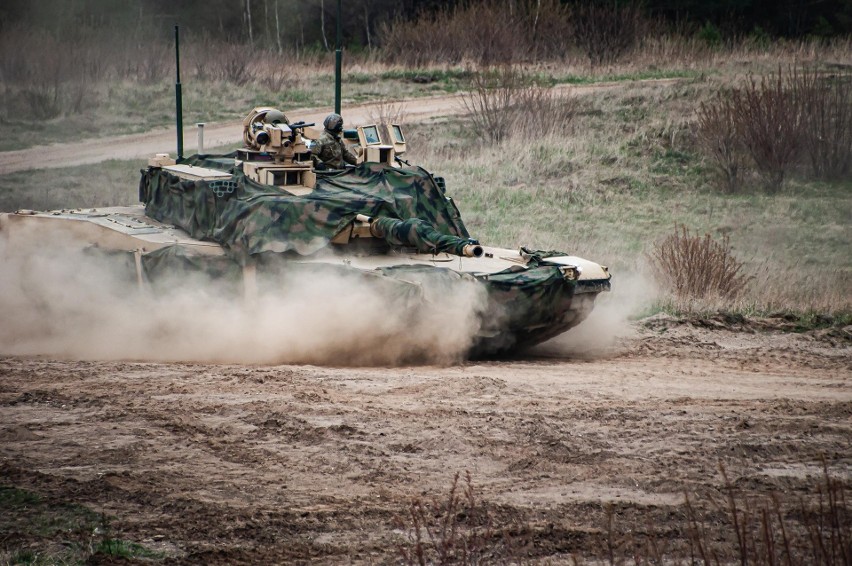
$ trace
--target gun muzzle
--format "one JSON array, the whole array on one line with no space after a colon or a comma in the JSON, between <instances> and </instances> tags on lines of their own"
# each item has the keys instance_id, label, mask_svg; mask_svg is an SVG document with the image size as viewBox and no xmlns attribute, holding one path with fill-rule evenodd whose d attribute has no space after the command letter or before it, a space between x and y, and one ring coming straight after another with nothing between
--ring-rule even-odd
<instances>
[{"instance_id":1,"label":"gun muzzle","mask_svg":"<svg viewBox=\"0 0 852 566\"><path fill-rule=\"evenodd\" d=\"M464 245L463 252L466 257L473 257L478 258L483 256L483 249L480 245L472 244Z\"/></svg>"}]
</instances>

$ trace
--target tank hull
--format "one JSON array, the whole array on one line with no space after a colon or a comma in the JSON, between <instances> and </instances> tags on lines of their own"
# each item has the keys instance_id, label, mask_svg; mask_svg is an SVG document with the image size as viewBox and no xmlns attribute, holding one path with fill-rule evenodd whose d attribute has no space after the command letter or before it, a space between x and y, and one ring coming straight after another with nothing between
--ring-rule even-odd
<instances>
[{"instance_id":1,"label":"tank hull","mask_svg":"<svg viewBox=\"0 0 852 566\"><path fill-rule=\"evenodd\" d=\"M403 248L382 251L346 246L328 246L319 252L304 256L293 253L265 253L247 258L233 253L221 244L192 237L186 231L147 216L143 205L120 207L42 212L24 211L0 215L0 234L11 249L58 243L125 257L120 263L131 270L129 280L141 289L156 288L161 281L174 280L174 275L195 271L232 282L231 288L240 300L251 301L258 295L258 287L275 288L275 278L294 269L332 272L340 276L354 275L382 290L406 298L394 304L411 310L411 316L420 316L450 296L476 287L486 299L474 308L479 321L468 355L478 357L504 354L545 341L579 324L590 312L599 293L609 289L609 274L597 264L572 256L552 256L545 258L528 251L483 246L481 257L463 257L442 253L425 253Z\"/></svg>"}]
</instances>

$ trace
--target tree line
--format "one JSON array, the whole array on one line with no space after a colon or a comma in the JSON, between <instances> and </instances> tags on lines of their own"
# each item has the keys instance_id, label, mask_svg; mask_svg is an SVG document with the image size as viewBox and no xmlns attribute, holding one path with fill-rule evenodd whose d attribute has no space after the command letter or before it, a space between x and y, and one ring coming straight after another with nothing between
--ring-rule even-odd
<instances>
[{"instance_id":1,"label":"tree line","mask_svg":"<svg viewBox=\"0 0 852 566\"><path fill-rule=\"evenodd\" d=\"M73 40L75 35L106 31L124 36L130 34L165 35L171 33L172 24L180 24L186 33L277 50L309 49L334 50L338 0L149 0L4 0L0 5L0 31L15 27L45 31L58 38ZM754 33L787 38L846 36L852 32L852 0L644 0L555 0L566 7L582 9L592 5L629 5L641 10L646 17L654 18L678 29L696 30L710 26L723 37L737 37ZM369 49L383 46L385 33L392 24L434 21L434 16L485 1L505 9L507 16L514 9L533 12L543 0L341 0L343 40L348 49Z\"/></svg>"}]
</instances>

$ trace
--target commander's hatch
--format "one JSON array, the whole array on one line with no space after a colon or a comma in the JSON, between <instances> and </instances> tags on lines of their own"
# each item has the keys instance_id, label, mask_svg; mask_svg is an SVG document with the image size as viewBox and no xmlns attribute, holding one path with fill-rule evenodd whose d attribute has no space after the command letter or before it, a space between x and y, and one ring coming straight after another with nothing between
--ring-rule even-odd
<instances>
[{"instance_id":1,"label":"commander's hatch","mask_svg":"<svg viewBox=\"0 0 852 566\"><path fill-rule=\"evenodd\" d=\"M363 148L363 160L367 162L373 162L384 163L391 166L395 166L395 146L383 141L379 125L375 125L359 126L357 129L360 147Z\"/></svg>"}]
</instances>

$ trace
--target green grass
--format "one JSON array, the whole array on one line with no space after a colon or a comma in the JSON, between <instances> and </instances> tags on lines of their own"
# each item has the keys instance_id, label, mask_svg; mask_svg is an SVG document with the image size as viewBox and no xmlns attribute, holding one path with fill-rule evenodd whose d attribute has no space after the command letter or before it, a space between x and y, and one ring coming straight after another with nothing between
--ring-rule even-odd
<instances>
[{"instance_id":1,"label":"green grass","mask_svg":"<svg viewBox=\"0 0 852 566\"><path fill-rule=\"evenodd\" d=\"M555 84L589 85L597 83L620 82L647 80L673 79L677 78L688 79L694 79L699 77L703 74L699 71L685 69L646 69L633 72L597 75L590 74L586 75L570 74L553 76L553 80Z\"/></svg>"},{"instance_id":2,"label":"green grass","mask_svg":"<svg viewBox=\"0 0 852 566\"><path fill-rule=\"evenodd\" d=\"M636 312L631 318L636 321L660 313L689 320L720 319L733 323L746 324L757 321L758 326L762 323L770 327L775 327L798 333L816 330L842 329L852 324L852 310L843 310L831 313L806 309L802 310L792 309L768 310L764 306L753 303L739 303L723 305L711 301L703 302L694 302L686 304L670 299L662 299L647 304L643 309Z\"/></svg>"},{"instance_id":3,"label":"green grass","mask_svg":"<svg viewBox=\"0 0 852 566\"><path fill-rule=\"evenodd\" d=\"M112 537L108 516L94 512L84 506L43 497L35 493L10 486L0 486L0 539L5 541L0 554L0 563L7 564L51 565L58 564L82 564L95 555L158 560L165 557L162 553L154 551L136 543Z\"/></svg>"},{"instance_id":4,"label":"green grass","mask_svg":"<svg viewBox=\"0 0 852 566\"><path fill-rule=\"evenodd\" d=\"M46 169L31 171L23 171L0 176L0 211L7 212L22 209L48 210L67 208L84 208L133 204L138 202L139 169L146 165L146 160L111 160L95 165L86 165L69 168Z\"/></svg>"}]
</instances>

